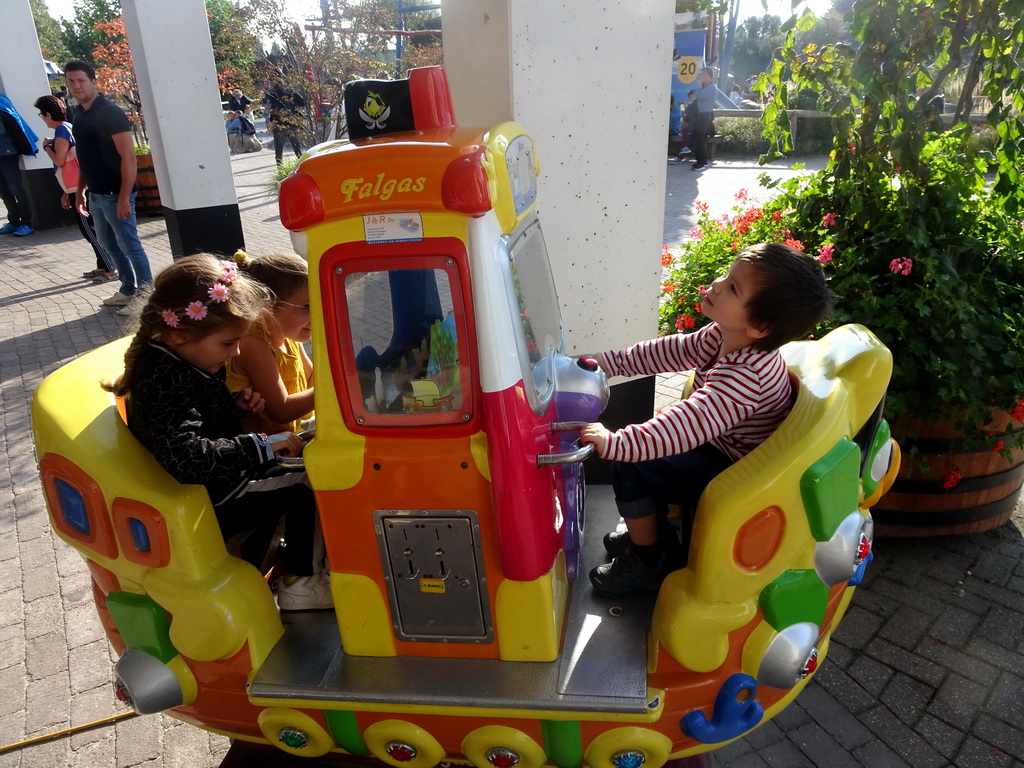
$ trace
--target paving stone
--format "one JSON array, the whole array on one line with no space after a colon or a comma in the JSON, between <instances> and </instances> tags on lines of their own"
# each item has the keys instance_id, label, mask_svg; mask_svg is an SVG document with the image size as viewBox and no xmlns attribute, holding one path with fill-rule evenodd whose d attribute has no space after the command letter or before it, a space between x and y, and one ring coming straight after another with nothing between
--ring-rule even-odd
<instances>
[{"instance_id":1,"label":"paving stone","mask_svg":"<svg viewBox=\"0 0 1024 768\"><path fill-rule=\"evenodd\" d=\"M914 678L934 687L940 685L947 673L943 667L897 646L883 639L875 639L868 646L867 653L870 657L883 664L905 673Z\"/></svg>"},{"instance_id":2,"label":"paving stone","mask_svg":"<svg viewBox=\"0 0 1024 768\"><path fill-rule=\"evenodd\" d=\"M1007 723L1024 729L1024 679L1008 674L1004 674L992 691L985 708L987 712Z\"/></svg>"},{"instance_id":3,"label":"paving stone","mask_svg":"<svg viewBox=\"0 0 1024 768\"><path fill-rule=\"evenodd\" d=\"M861 721L883 742L904 761L914 768L942 768L948 761L930 745L902 722L884 706L878 706L861 716Z\"/></svg>"},{"instance_id":4,"label":"paving stone","mask_svg":"<svg viewBox=\"0 0 1024 768\"><path fill-rule=\"evenodd\" d=\"M964 768L1006 768L1014 763L1012 756L973 737L968 737L955 759L955 765Z\"/></svg>"},{"instance_id":5,"label":"paving stone","mask_svg":"<svg viewBox=\"0 0 1024 768\"><path fill-rule=\"evenodd\" d=\"M854 754L861 766L872 766L872 768L909 768L908 763L903 760L894 752L881 742L875 741L857 749Z\"/></svg>"},{"instance_id":6,"label":"paving stone","mask_svg":"<svg viewBox=\"0 0 1024 768\"><path fill-rule=\"evenodd\" d=\"M994 606L985 618L979 630L979 635L988 641L1007 648L1015 648L1019 640L1024 634L1024 614L1001 606Z\"/></svg>"},{"instance_id":7,"label":"paving stone","mask_svg":"<svg viewBox=\"0 0 1024 768\"><path fill-rule=\"evenodd\" d=\"M954 669L969 679L987 687L994 685L999 676L1000 670L996 667L980 659L976 656L970 655L932 637L925 637L915 650L918 655L948 669Z\"/></svg>"},{"instance_id":8,"label":"paving stone","mask_svg":"<svg viewBox=\"0 0 1024 768\"><path fill-rule=\"evenodd\" d=\"M933 699L935 692L934 688L901 673L897 672L886 687L880 699L901 721L911 727L916 725Z\"/></svg>"},{"instance_id":9,"label":"paving stone","mask_svg":"<svg viewBox=\"0 0 1024 768\"><path fill-rule=\"evenodd\" d=\"M948 758L954 755L965 737L965 733L961 730L950 725L929 714L925 714L915 726L915 731L925 739L940 754Z\"/></svg>"},{"instance_id":10,"label":"paving stone","mask_svg":"<svg viewBox=\"0 0 1024 768\"><path fill-rule=\"evenodd\" d=\"M816 722L812 722L799 727L788 734L789 738L808 759L816 766L830 766L830 768L854 768L860 764L849 753L828 731Z\"/></svg>"},{"instance_id":11,"label":"paving stone","mask_svg":"<svg viewBox=\"0 0 1024 768\"><path fill-rule=\"evenodd\" d=\"M932 617L925 613L911 609L905 609L888 619L878 632L877 636L888 640L905 649L913 649L925 635L933 621Z\"/></svg>"},{"instance_id":12,"label":"paving stone","mask_svg":"<svg viewBox=\"0 0 1024 768\"><path fill-rule=\"evenodd\" d=\"M1020 764L1024 765L1024 731L1008 724L986 713L981 713L978 718L973 734L982 741L1011 756Z\"/></svg>"},{"instance_id":13,"label":"paving stone","mask_svg":"<svg viewBox=\"0 0 1024 768\"><path fill-rule=\"evenodd\" d=\"M987 692L985 688L955 673L951 673L939 688L929 710L931 714L956 727L963 727L970 724L987 699Z\"/></svg>"},{"instance_id":14,"label":"paving stone","mask_svg":"<svg viewBox=\"0 0 1024 768\"><path fill-rule=\"evenodd\" d=\"M849 668L848 674L872 696L879 697L885 686L892 677L894 673L890 667L877 661L869 656L860 655Z\"/></svg>"}]
</instances>

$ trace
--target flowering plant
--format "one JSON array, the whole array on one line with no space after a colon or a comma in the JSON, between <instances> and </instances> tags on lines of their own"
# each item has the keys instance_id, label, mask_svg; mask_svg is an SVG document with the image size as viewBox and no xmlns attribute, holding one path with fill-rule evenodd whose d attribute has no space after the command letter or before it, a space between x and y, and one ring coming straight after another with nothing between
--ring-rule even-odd
<instances>
[{"instance_id":1,"label":"flowering plant","mask_svg":"<svg viewBox=\"0 0 1024 768\"><path fill-rule=\"evenodd\" d=\"M956 131L932 139L921 158L931 164L927 181L898 171L842 177L830 169L778 183L762 176L762 183L782 193L761 204L740 190L733 214L712 219L705 204L698 202L698 222L678 256L662 255L668 270L658 324L662 334L693 330L707 322L699 312L702 289L726 271L742 248L763 241L783 242L816 257L835 296L835 315L819 331L852 322L868 326L894 354L894 369L886 405L888 417L950 418L975 444L986 441L1009 457L1010 448L1024 446L1024 429L993 435L975 427L989 423L992 410L1009 411L1016 427L1024 421L1024 222L1006 213L984 188L978 190L958 160Z\"/></svg>"}]
</instances>

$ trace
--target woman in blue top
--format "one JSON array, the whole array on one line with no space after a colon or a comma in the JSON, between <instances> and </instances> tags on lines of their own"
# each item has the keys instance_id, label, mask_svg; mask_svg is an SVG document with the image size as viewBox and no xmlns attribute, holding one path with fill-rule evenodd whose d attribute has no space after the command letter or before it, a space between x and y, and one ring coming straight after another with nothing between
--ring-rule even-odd
<instances>
[{"instance_id":1,"label":"woman in blue top","mask_svg":"<svg viewBox=\"0 0 1024 768\"><path fill-rule=\"evenodd\" d=\"M55 170L64 166L75 143L71 123L66 122L66 109L64 103L55 96L47 95L37 99L33 105L48 128L54 130L54 136L43 140L43 149L54 164ZM79 214L75 206L77 191L69 191L62 196L61 204L64 209L76 210L76 221L83 236L90 244L95 252L97 265L96 269L83 273L83 277L99 282L106 282L117 278L117 272L111 260L101 247L97 239L90 219Z\"/></svg>"}]
</instances>

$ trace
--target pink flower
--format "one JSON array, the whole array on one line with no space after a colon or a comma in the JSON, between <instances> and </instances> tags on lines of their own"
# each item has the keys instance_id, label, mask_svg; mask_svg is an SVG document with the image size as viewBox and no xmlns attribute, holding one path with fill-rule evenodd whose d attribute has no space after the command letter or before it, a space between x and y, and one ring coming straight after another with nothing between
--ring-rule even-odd
<instances>
[{"instance_id":1,"label":"pink flower","mask_svg":"<svg viewBox=\"0 0 1024 768\"><path fill-rule=\"evenodd\" d=\"M201 321L208 315L208 307L203 303L199 301L193 301L186 307L185 312L189 318L195 321Z\"/></svg>"},{"instance_id":2,"label":"pink flower","mask_svg":"<svg viewBox=\"0 0 1024 768\"><path fill-rule=\"evenodd\" d=\"M835 246L832 244L826 244L821 247L818 252L818 261L822 264L827 264L833 261L834 257L834 252Z\"/></svg>"},{"instance_id":3,"label":"pink flower","mask_svg":"<svg viewBox=\"0 0 1024 768\"><path fill-rule=\"evenodd\" d=\"M837 214L833 212L829 212L824 216L822 221L822 225L827 228L833 226L837 219Z\"/></svg>"},{"instance_id":4,"label":"pink flower","mask_svg":"<svg viewBox=\"0 0 1024 768\"><path fill-rule=\"evenodd\" d=\"M745 188L741 188L734 196L735 200L740 201L747 199L748 195L748 190Z\"/></svg>"},{"instance_id":5,"label":"pink flower","mask_svg":"<svg viewBox=\"0 0 1024 768\"><path fill-rule=\"evenodd\" d=\"M699 295L702 296L706 296L708 292L708 290L705 286L701 285L702 286L698 286L697 290Z\"/></svg>"},{"instance_id":6,"label":"pink flower","mask_svg":"<svg viewBox=\"0 0 1024 768\"><path fill-rule=\"evenodd\" d=\"M180 323L178 316L174 311L168 309L161 312L161 316L166 325L172 328L176 328L179 327Z\"/></svg>"},{"instance_id":7,"label":"pink flower","mask_svg":"<svg viewBox=\"0 0 1024 768\"><path fill-rule=\"evenodd\" d=\"M700 239L703 237L703 233L699 227L695 226L690 230L690 235L692 239Z\"/></svg>"},{"instance_id":8,"label":"pink flower","mask_svg":"<svg viewBox=\"0 0 1024 768\"><path fill-rule=\"evenodd\" d=\"M216 283L208 290L208 294L211 300L215 302L222 303L227 301L229 296L229 291L227 286L221 283Z\"/></svg>"},{"instance_id":9,"label":"pink flower","mask_svg":"<svg viewBox=\"0 0 1024 768\"><path fill-rule=\"evenodd\" d=\"M894 259L891 261L889 266L891 271L896 274L901 274L907 277L911 272L913 263L910 258L903 257Z\"/></svg>"},{"instance_id":10,"label":"pink flower","mask_svg":"<svg viewBox=\"0 0 1024 768\"><path fill-rule=\"evenodd\" d=\"M224 271L223 272L222 279L224 283L229 285L235 281L238 277L237 266L233 261L221 260L220 263Z\"/></svg>"}]
</instances>

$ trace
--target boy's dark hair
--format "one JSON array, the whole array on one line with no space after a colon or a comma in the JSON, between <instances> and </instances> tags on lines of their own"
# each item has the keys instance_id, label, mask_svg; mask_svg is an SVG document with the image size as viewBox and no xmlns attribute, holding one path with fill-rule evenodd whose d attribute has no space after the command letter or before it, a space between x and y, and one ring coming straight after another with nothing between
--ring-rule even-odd
<instances>
[{"instance_id":1,"label":"boy's dark hair","mask_svg":"<svg viewBox=\"0 0 1024 768\"><path fill-rule=\"evenodd\" d=\"M37 98L33 105L40 113L45 113L53 120L57 122L64 122L66 119L66 111L64 103L58 98L52 95L47 95Z\"/></svg>"},{"instance_id":2,"label":"boy's dark hair","mask_svg":"<svg viewBox=\"0 0 1024 768\"><path fill-rule=\"evenodd\" d=\"M745 261L753 267L758 288L746 305L748 321L752 326L769 332L750 346L761 350L774 350L788 342L806 338L821 321L832 314L832 294L826 284L821 266L816 259L789 246L776 243L762 243L747 248L739 254L736 261Z\"/></svg>"},{"instance_id":3,"label":"boy's dark hair","mask_svg":"<svg viewBox=\"0 0 1024 768\"><path fill-rule=\"evenodd\" d=\"M65 64L64 69L65 73L69 71L81 71L85 73L90 80L95 80L96 76L95 69L88 63L79 59L73 59Z\"/></svg>"}]
</instances>

